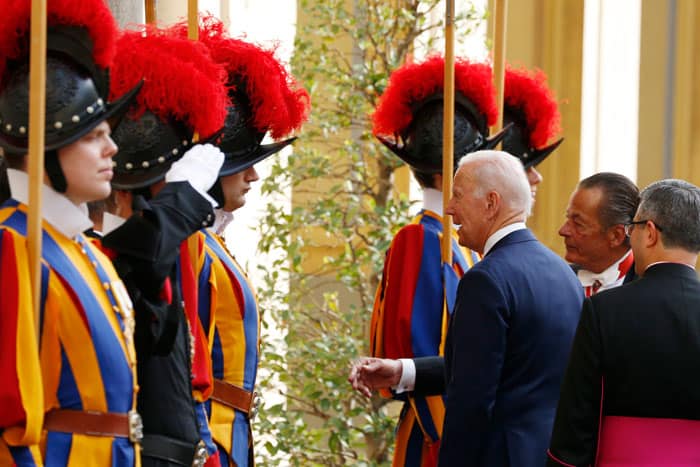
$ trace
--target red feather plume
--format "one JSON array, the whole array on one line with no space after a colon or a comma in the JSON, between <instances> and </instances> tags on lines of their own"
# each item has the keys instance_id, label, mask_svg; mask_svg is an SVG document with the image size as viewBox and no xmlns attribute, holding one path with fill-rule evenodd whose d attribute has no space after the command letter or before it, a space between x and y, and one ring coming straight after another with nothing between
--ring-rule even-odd
<instances>
[{"instance_id":1,"label":"red feather plume","mask_svg":"<svg viewBox=\"0 0 700 467\"><path fill-rule=\"evenodd\" d=\"M433 56L420 63L409 63L395 70L391 75L386 89L382 96L372 117L374 134L393 135L402 133L411 123L413 116L412 110L414 105L424 99L443 90L444 80L444 58L440 56ZM485 115L489 126L497 121L498 111L492 79L491 67L485 63L476 63L458 57L455 61L455 90L463 95L475 105L478 111Z\"/></svg>"},{"instance_id":2,"label":"red feather plume","mask_svg":"<svg viewBox=\"0 0 700 467\"><path fill-rule=\"evenodd\" d=\"M93 43L93 59L100 68L108 68L113 60L118 32L117 24L104 0L49 0L47 4L47 22L49 27L58 25L75 26L82 26L87 29ZM0 5L1 14L0 19L0 76L4 75L8 61L18 59L29 54L29 36L31 5L31 0L1 0Z\"/></svg>"},{"instance_id":3,"label":"red feather plume","mask_svg":"<svg viewBox=\"0 0 700 467\"><path fill-rule=\"evenodd\" d=\"M310 108L310 98L308 92L300 86L275 57L273 50L267 50L245 41L229 37L223 23L214 17L207 15L200 18L199 40L208 47L214 60L224 66L229 74L229 82L236 82L238 77L244 78L246 87L245 91L252 107L253 125L257 130L263 132L270 131L272 138L278 139L288 135L299 128L307 120ZM179 37L187 37L187 22L181 22L171 27L172 33Z\"/></svg>"},{"instance_id":4,"label":"red feather plume","mask_svg":"<svg viewBox=\"0 0 700 467\"><path fill-rule=\"evenodd\" d=\"M136 99L136 108L131 117L136 118L148 110L163 119L174 118L186 124L191 129L206 137L216 132L223 126L226 115L227 96L226 83L226 72L223 67L213 61L206 47L200 43L167 35L162 30L152 26L145 26L142 30L125 31L117 44L117 53L111 71L110 96L119 96L131 89L143 78L145 82Z\"/></svg>"},{"instance_id":5,"label":"red feather plume","mask_svg":"<svg viewBox=\"0 0 700 467\"><path fill-rule=\"evenodd\" d=\"M560 115L555 97L552 91L547 85L547 78L544 72L538 69L531 71L524 68L516 69L507 66L505 74L504 96L505 106L516 108L523 114L528 126L530 143L531 148L540 149L561 131L560 124Z\"/></svg>"}]
</instances>

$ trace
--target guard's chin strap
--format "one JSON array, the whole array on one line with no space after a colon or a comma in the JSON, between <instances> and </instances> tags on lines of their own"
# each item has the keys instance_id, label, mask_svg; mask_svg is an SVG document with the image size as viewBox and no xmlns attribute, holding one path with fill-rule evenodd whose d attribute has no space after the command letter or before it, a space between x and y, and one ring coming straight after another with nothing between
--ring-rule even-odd
<instances>
[{"instance_id":1,"label":"guard's chin strap","mask_svg":"<svg viewBox=\"0 0 700 467\"><path fill-rule=\"evenodd\" d=\"M45 169L51 184L54 190L60 193L65 193L67 188L67 182L62 169L60 165L57 150L45 152Z\"/></svg>"}]
</instances>

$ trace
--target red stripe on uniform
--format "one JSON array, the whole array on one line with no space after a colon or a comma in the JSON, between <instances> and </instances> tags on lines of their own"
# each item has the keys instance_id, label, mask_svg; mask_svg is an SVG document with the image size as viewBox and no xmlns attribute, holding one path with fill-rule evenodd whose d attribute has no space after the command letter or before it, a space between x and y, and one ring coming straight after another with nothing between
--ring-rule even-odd
<instances>
[{"instance_id":1,"label":"red stripe on uniform","mask_svg":"<svg viewBox=\"0 0 700 467\"><path fill-rule=\"evenodd\" d=\"M15 246L13 236L3 229L0 233L0 282L4 291L0 295L0 347L0 379L1 383L0 388L0 427L7 427L23 423L26 417L19 388L19 382L16 370L17 360L17 339L18 325L17 312L24 312L30 313L34 310L18 310L18 298L16 293L19 289Z\"/></svg>"},{"instance_id":2,"label":"red stripe on uniform","mask_svg":"<svg viewBox=\"0 0 700 467\"><path fill-rule=\"evenodd\" d=\"M390 286L384 307L385 310L396 310L396 316L384 316L384 340L385 358L409 358L413 356L411 337L402 331L411 328L414 296L419 275L422 256L415 253L423 250L424 233L423 228L419 223L405 226L395 240L390 251L390 261L395 257L401 265L401 270L393 270L391 262L388 269Z\"/></svg>"},{"instance_id":3,"label":"red stripe on uniform","mask_svg":"<svg viewBox=\"0 0 700 467\"><path fill-rule=\"evenodd\" d=\"M180 250L180 274L182 295L185 303L185 313L190 326L191 332L194 338L194 356L192 362L193 388L201 392L205 400L208 398L213 388L213 383L210 371L209 359L210 359L203 331L199 322L198 313L198 291L196 278L192 264L187 241L181 243Z\"/></svg>"}]
</instances>

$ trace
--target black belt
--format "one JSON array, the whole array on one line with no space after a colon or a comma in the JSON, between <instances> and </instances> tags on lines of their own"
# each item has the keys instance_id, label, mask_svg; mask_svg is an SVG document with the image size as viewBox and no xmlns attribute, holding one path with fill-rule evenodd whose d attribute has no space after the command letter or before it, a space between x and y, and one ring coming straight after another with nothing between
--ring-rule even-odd
<instances>
[{"instance_id":1,"label":"black belt","mask_svg":"<svg viewBox=\"0 0 700 467\"><path fill-rule=\"evenodd\" d=\"M206 448L202 442L195 444L189 443L165 436L152 434L144 434L141 442L142 450L141 452L143 457L156 458L188 467L193 466L203 466L207 456Z\"/></svg>"}]
</instances>

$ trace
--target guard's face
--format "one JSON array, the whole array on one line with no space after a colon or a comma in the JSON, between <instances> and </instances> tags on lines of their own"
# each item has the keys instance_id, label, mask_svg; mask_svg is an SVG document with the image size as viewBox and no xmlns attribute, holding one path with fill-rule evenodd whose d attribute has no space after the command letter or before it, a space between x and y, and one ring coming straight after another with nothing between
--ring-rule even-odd
<instances>
[{"instance_id":1,"label":"guard's face","mask_svg":"<svg viewBox=\"0 0 700 467\"><path fill-rule=\"evenodd\" d=\"M468 166L462 166L456 173L453 185L452 195L445 210L446 214L452 215L454 224L458 225L459 244L476 251L482 252L488 229L488 225L486 217L486 199L475 192L476 184L472 179L468 170Z\"/></svg>"},{"instance_id":2,"label":"guard's face","mask_svg":"<svg viewBox=\"0 0 700 467\"><path fill-rule=\"evenodd\" d=\"M611 262L610 256L611 252L610 243L607 230L599 223L599 207L603 197L603 191L598 188L585 189L579 188L572 195L566 213L566 219L558 232L564 239L566 250L565 260L577 264L588 270L598 273L603 271Z\"/></svg>"},{"instance_id":3,"label":"guard's face","mask_svg":"<svg viewBox=\"0 0 700 467\"><path fill-rule=\"evenodd\" d=\"M67 183L66 197L76 204L105 199L110 193L111 189L110 182L113 176L112 165L112 157L117 153L117 147L110 136L110 126L105 120L95 127L92 131L75 142L58 150L58 159L65 176Z\"/></svg>"},{"instance_id":4,"label":"guard's face","mask_svg":"<svg viewBox=\"0 0 700 467\"><path fill-rule=\"evenodd\" d=\"M537 186L542 182L543 176L537 171L535 167L529 167L526 171L528 181L530 188L532 199L533 205L536 199Z\"/></svg>"},{"instance_id":5,"label":"guard's face","mask_svg":"<svg viewBox=\"0 0 700 467\"><path fill-rule=\"evenodd\" d=\"M224 195L224 205L222 208L224 211L231 212L243 206L246 201L245 195L251 189L251 183L260 179L253 165L246 170L230 175L221 178L222 187Z\"/></svg>"}]
</instances>

